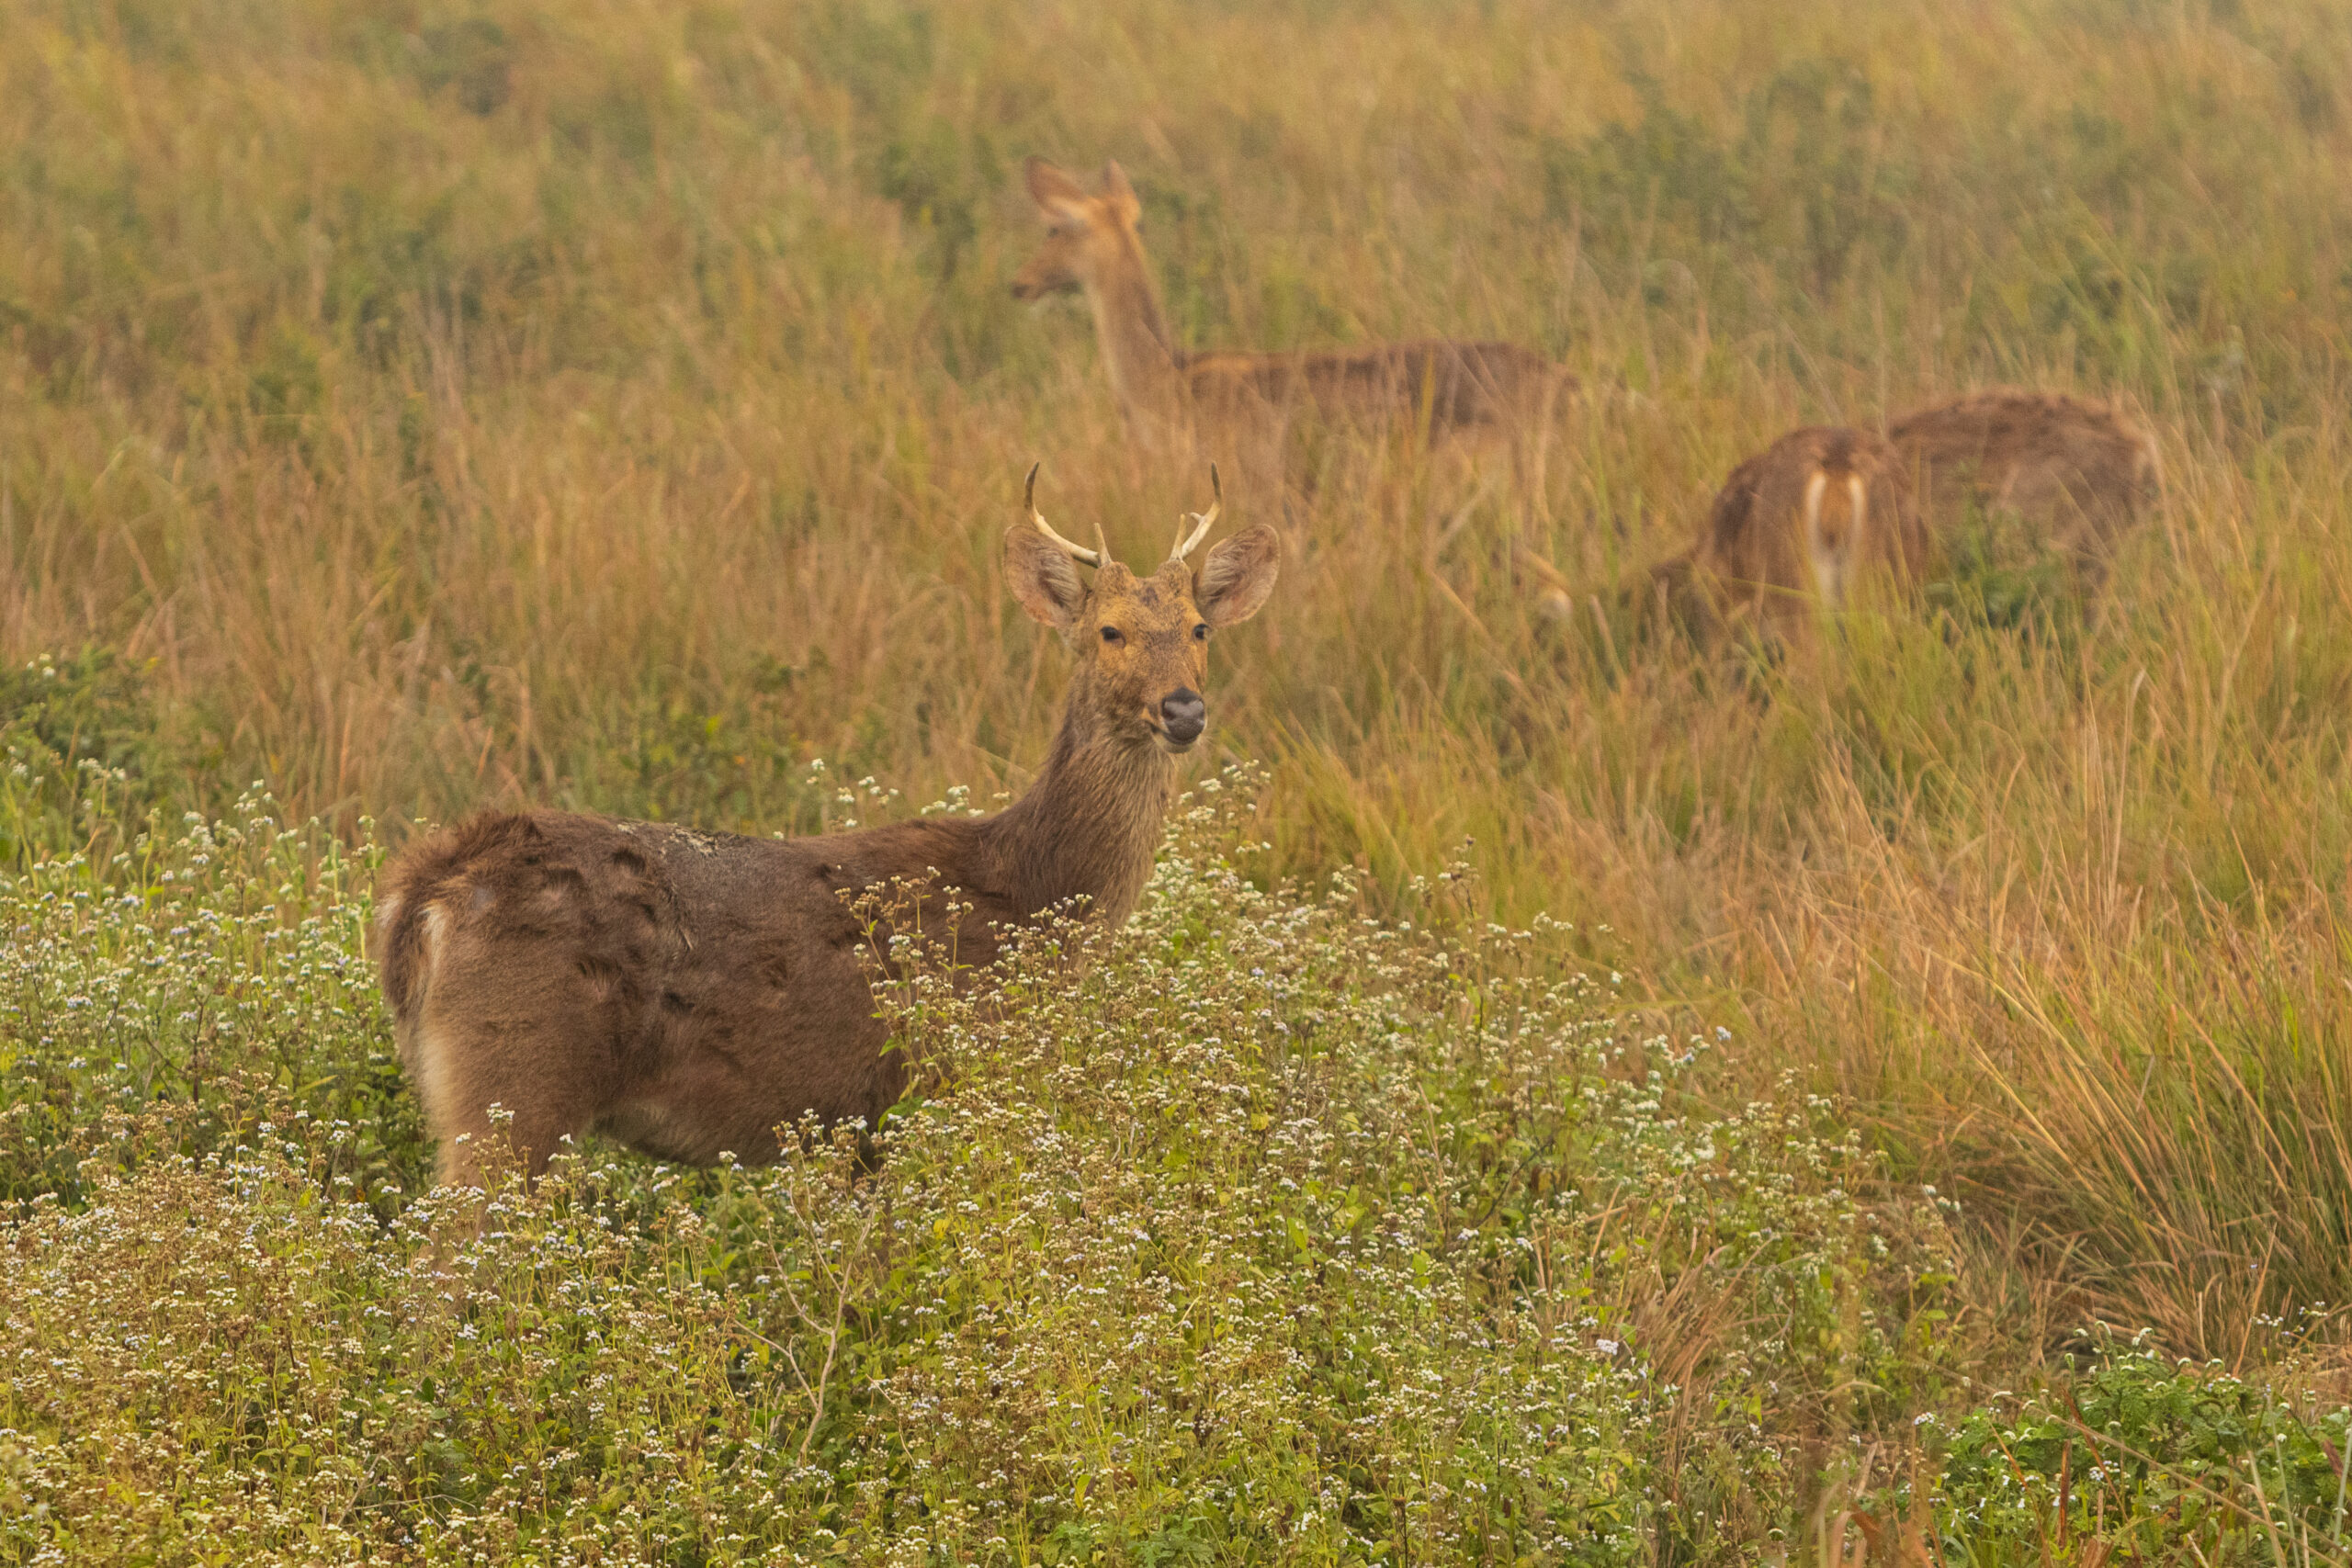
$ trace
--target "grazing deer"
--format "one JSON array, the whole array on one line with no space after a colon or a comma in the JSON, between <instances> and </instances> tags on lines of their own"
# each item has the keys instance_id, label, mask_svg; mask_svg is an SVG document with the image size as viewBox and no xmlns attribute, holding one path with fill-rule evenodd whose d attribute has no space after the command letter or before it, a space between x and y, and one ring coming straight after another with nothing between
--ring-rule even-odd
<instances>
[{"instance_id":1,"label":"grazing deer","mask_svg":"<svg viewBox=\"0 0 2352 1568\"><path fill-rule=\"evenodd\" d=\"M506 1133L526 1172L536 1177L564 1137L596 1128L647 1154L681 1162L775 1158L779 1128L806 1115L873 1126L907 1083L907 1066L889 1050L860 956L869 939L844 897L902 879L931 878L921 914L927 933L952 917L957 963L991 963L1001 929L1082 900L1086 916L1114 926L1126 919L1148 880L1174 786L1175 761L1203 735L1209 637L1257 613L1274 586L1280 547L1271 527L1251 527L1186 565L1222 509L1190 516L1167 560L1147 576L1060 536L1035 509L1033 468L1024 519L1005 535L1003 564L1012 594L1028 615L1061 632L1078 655L1065 712L1044 770L1017 803L987 818L922 819L802 840L762 840L559 812L485 813L413 845L386 875L377 927L382 981L392 1008L400 1053L441 1145L440 1180L476 1186L496 1105L512 1114Z\"/></svg>"},{"instance_id":2,"label":"grazing deer","mask_svg":"<svg viewBox=\"0 0 2352 1568\"><path fill-rule=\"evenodd\" d=\"M2114 542L2131 528L2161 483L2161 466L2154 440L2146 429L2113 407L2061 394L1996 389L1910 413L1892 423L1887 434L1910 470L1921 508L1939 535L1948 538L1959 531L1970 511L2012 513L2030 525L2041 544L2069 558L2084 588L2094 592L2103 582Z\"/></svg>"},{"instance_id":3,"label":"grazing deer","mask_svg":"<svg viewBox=\"0 0 2352 1568\"><path fill-rule=\"evenodd\" d=\"M1081 290L1094 317L1102 359L1131 438L1142 446L1188 456L1195 444L1224 453L1239 453L1250 468L1279 477L1286 428L1302 412L1362 423L1403 423L1440 437L1483 432L1510 439L1524 495L1541 497L1544 449L1560 392L1575 384L1566 369L1530 350L1507 343L1430 339L1337 351L1272 353L1186 351L1173 344L1138 233L1141 204L1116 161L1105 163L1099 193L1090 193L1063 169L1035 156L1025 164L1027 189L1048 227L1047 240L1011 284L1015 298L1030 301L1058 291Z\"/></svg>"},{"instance_id":4,"label":"grazing deer","mask_svg":"<svg viewBox=\"0 0 2352 1568\"><path fill-rule=\"evenodd\" d=\"M1671 600L1703 592L1718 614L1758 620L1783 635L1804 625L1815 603L1833 612L1849 607L1875 582L1907 588L1923 575L1929 547L1904 466L1892 445L1873 434L1844 427L1805 427L1792 432L1735 468L1716 497L1700 539L1691 550L1657 568L1653 581Z\"/></svg>"}]
</instances>

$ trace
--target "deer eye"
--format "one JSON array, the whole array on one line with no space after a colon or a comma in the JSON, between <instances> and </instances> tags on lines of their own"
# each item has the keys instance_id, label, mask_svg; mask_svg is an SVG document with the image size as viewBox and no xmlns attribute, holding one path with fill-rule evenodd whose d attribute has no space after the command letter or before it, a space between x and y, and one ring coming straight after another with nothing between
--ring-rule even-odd
<instances>
[{"instance_id":1,"label":"deer eye","mask_svg":"<svg viewBox=\"0 0 2352 1568\"><path fill-rule=\"evenodd\" d=\"M1106 625L1101 627L1101 634L1103 644L1115 646L1124 642L1124 636L1118 628Z\"/></svg>"},{"instance_id":2,"label":"deer eye","mask_svg":"<svg viewBox=\"0 0 2352 1568\"><path fill-rule=\"evenodd\" d=\"M1197 623L1193 630L1193 637L1199 641L1204 641L1209 637L1210 628L1205 623Z\"/></svg>"}]
</instances>

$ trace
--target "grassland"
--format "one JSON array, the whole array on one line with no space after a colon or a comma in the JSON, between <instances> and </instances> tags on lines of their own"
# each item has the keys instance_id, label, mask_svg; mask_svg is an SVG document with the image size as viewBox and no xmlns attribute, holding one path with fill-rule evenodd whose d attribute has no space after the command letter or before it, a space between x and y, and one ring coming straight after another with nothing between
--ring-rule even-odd
<instances>
[{"instance_id":1,"label":"grassland","mask_svg":"<svg viewBox=\"0 0 2352 1568\"><path fill-rule=\"evenodd\" d=\"M96 945L213 977L263 1022L218 1048L150 978L113 982L157 1021L121 1054L22 969L6 1026L17 1200L63 1189L51 1225L193 1200L107 1196L75 1162L102 1145L126 1181L182 1179L154 1149L233 1158L263 1089L162 1134L102 1120L254 1067L366 1148L342 1156L311 1135L233 1190L294 1226L312 1163L353 1179L389 1225L423 1169L359 959L356 918L374 847L478 804L547 801L760 830L809 830L876 807L842 782L873 774L911 799L1018 789L1045 748L1065 660L1003 594L996 546L1032 457L1057 521L1101 518L1130 554L1157 546L1202 482L1128 456L1081 310L1015 306L1003 287L1036 231L1014 178L1023 154L1119 159L1137 184L1172 322L1189 344L1280 347L1439 333L1513 337L1561 356L1595 391L1559 428L1543 498L1472 491L1442 455L1343 450L1288 511L1285 590L1220 651L1210 696L1216 744L1271 768L1247 830L1258 886L1347 873L1363 917L1418 910L1413 878L1465 855L1481 893L1470 930L1551 918L1552 973L1623 973L1584 1013L1623 1040L1714 1040L1663 1091L1687 1132L1771 1103L1870 1178L1795 1185L1914 1249L1901 1290L1820 1310L1944 1314L1933 1343L1861 1368L1852 1341L1757 1404L1624 1400L1574 1464L1680 1503L1684 1526L1624 1522L1663 1555L1761 1552L1823 1494L1818 1450L2036 1380L2098 1320L2267 1385L2341 1390L2352 1265L2352 434L2344 416L2352 302L2352 21L2328 5L1672 3L1640 7L752 5L33 2L0 30L0 696L24 773L6 787L14 950L74 942L74 895L157 897L182 807L229 819L254 778L324 835L285 867ZM2092 607L2029 573L1954 561L1919 615L1855 623L1824 660L1747 665L1639 633L1610 596L1682 539L1724 469L1792 423L1855 421L1993 381L2117 396L2162 430L2167 495ZM268 910L321 921L304 987L229 975ZM724 1235L818 1179L805 1171L662 1192ZM1728 1326L1685 1336L1693 1387L1760 1390L1776 1356ZM393 1290L391 1243L353 1232L330 1295L356 1314ZM1672 1261L1591 1287L1630 1321L1702 1277ZM1155 1495L1122 1459L1124 1523L1085 1547L1145 1562ZM1516 548L1536 551L1600 602L1566 625L1544 617ZM638 1287L695 1257L647 1245L579 1269ZM490 1506L373 1477L407 1525ZM1576 1143L1575 1181L1629 1179L1647 1156ZM1371 1213L1486 1169L1378 1179ZM1737 1288L1721 1325L1798 1320ZM656 1178L612 1175L651 1228ZM1149 1034L1133 1071L1182 1076ZM2064 1557L2088 1535L1999 1539ZM120 826L164 811L144 851ZM1857 1410L1856 1380L1903 1389Z\"/></svg>"}]
</instances>

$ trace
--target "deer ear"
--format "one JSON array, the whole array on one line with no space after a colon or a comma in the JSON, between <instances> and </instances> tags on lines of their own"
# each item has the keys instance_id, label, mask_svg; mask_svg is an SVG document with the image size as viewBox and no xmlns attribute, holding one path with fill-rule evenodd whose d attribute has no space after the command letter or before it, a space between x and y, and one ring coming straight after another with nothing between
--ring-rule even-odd
<instances>
[{"instance_id":1,"label":"deer ear","mask_svg":"<svg viewBox=\"0 0 2352 1568\"><path fill-rule=\"evenodd\" d=\"M1024 162L1024 176L1027 189L1038 209L1051 214L1061 209L1083 204L1089 197L1082 186L1065 171L1041 157L1030 156Z\"/></svg>"},{"instance_id":2,"label":"deer ear","mask_svg":"<svg viewBox=\"0 0 2352 1568\"><path fill-rule=\"evenodd\" d=\"M1005 536L1004 568L1009 588L1025 613L1038 622L1063 633L1071 630L1084 604L1088 591L1070 558L1025 523L1010 528Z\"/></svg>"},{"instance_id":3,"label":"deer ear","mask_svg":"<svg viewBox=\"0 0 2352 1568\"><path fill-rule=\"evenodd\" d=\"M1140 201L1120 165L1115 160L1106 160L1102 175L1102 195L1127 223L1135 223L1141 216Z\"/></svg>"},{"instance_id":4,"label":"deer ear","mask_svg":"<svg viewBox=\"0 0 2352 1568\"><path fill-rule=\"evenodd\" d=\"M1209 552L1196 577L1193 599L1205 623L1219 629L1247 620L1261 607L1274 587L1281 553L1279 538L1272 527L1261 525L1221 542Z\"/></svg>"}]
</instances>

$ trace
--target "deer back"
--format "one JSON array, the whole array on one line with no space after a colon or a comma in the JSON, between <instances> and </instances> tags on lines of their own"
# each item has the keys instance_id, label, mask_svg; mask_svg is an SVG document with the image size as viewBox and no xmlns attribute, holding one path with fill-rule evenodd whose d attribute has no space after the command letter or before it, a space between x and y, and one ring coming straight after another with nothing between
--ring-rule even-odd
<instances>
[{"instance_id":1,"label":"deer back","mask_svg":"<svg viewBox=\"0 0 2352 1568\"><path fill-rule=\"evenodd\" d=\"M951 940L959 963L992 962L998 926L1034 915L996 893L970 824L932 821L811 840L772 840L553 812L487 814L426 839L401 858L383 894L379 924L382 971L406 1062L437 1125L495 1100L519 1119L518 1132L596 1126L660 1156L707 1164L727 1150L755 1161L775 1154L775 1127L804 1114L875 1123L905 1085L869 994L867 960L888 953L888 923L869 927L843 895L899 877L929 882L928 928ZM938 888L969 889L951 927Z\"/></svg>"},{"instance_id":2,"label":"deer back","mask_svg":"<svg viewBox=\"0 0 2352 1568\"><path fill-rule=\"evenodd\" d=\"M1179 355L1193 405L1207 418L1230 421L1263 416L1267 412L1303 412L1357 425L1403 423L1442 434L1485 426L1508 426L1544 417L1560 391L1574 389L1575 378L1563 367L1533 352L1509 343L1429 339L1347 350L1270 354L1219 352Z\"/></svg>"},{"instance_id":3,"label":"deer back","mask_svg":"<svg viewBox=\"0 0 2352 1568\"><path fill-rule=\"evenodd\" d=\"M2102 552L2134 524L2161 484L2161 467L2154 440L2145 427L2110 405L2061 394L1995 389L1911 412L1891 423L1888 435L1914 474L1923 511L1937 532L1947 536L1961 526L1971 507L2015 513L2052 547L2078 552Z\"/></svg>"}]
</instances>

